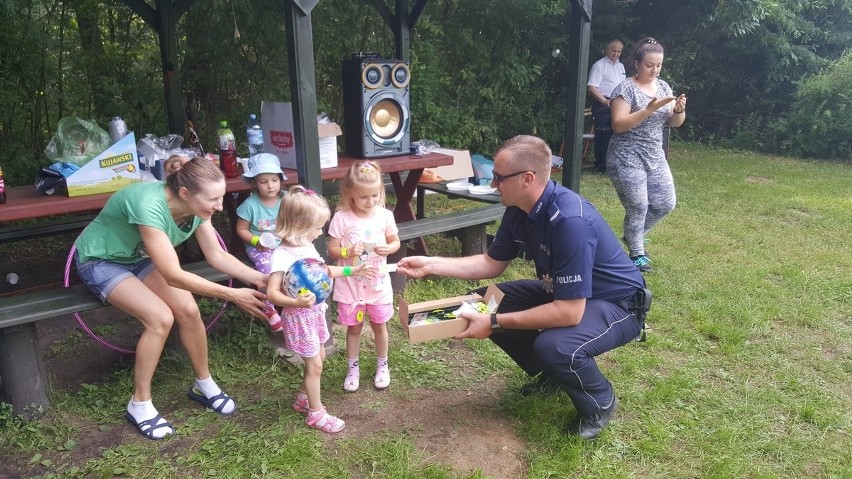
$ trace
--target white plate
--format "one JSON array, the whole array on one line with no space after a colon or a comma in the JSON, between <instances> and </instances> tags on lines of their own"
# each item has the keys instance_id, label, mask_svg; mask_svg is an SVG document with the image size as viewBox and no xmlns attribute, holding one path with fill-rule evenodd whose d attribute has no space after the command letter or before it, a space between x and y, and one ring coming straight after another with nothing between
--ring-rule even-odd
<instances>
[{"instance_id":1,"label":"white plate","mask_svg":"<svg viewBox=\"0 0 852 479\"><path fill-rule=\"evenodd\" d=\"M492 194L496 192L496 188L483 185L478 185L469 187L469 192L472 194L479 195Z\"/></svg>"},{"instance_id":2,"label":"white plate","mask_svg":"<svg viewBox=\"0 0 852 479\"><path fill-rule=\"evenodd\" d=\"M466 183L449 183L446 185L447 189L452 191L469 190L469 189L472 185L470 183L464 182Z\"/></svg>"}]
</instances>

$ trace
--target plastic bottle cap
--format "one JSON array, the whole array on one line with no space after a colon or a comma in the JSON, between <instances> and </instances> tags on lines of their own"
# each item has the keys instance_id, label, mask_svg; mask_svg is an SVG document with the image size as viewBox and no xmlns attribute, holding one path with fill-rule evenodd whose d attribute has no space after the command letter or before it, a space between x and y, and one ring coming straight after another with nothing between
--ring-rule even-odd
<instances>
[{"instance_id":1,"label":"plastic bottle cap","mask_svg":"<svg viewBox=\"0 0 852 479\"><path fill-rule=\"evenodd\" d=\"M259 243L266 248L271 248L275 246L275 235L269 232L265 232L260 235Z\"/></svg>"},{"instance_id":2,"label":"plastic bottle cap","mask_svg":"<svg viewBox=\"0 0 852 479\"><path fill-rule=\"evenodd\" d=\"M223 128L227 127L227 121L223 120L220 121L220 126Z\"/></svg>"},{"instance_id":3,"label":"plastic bottle cap","mask_svg":"<svg viewBox=\"0 0 852 479\"><path fill-rule=\"evenodd\" d=\"M256 119L256 114L252 113L249 116L249 118L253 120Z\"/></svg>"}]
</instances>

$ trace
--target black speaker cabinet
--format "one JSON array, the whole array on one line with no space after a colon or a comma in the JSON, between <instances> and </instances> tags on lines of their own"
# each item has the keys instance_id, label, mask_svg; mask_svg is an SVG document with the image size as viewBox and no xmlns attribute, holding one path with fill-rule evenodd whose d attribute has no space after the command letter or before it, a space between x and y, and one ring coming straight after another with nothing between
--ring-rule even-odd
<instances>
[{"instance_id":1,"label":"black speaker cabinet","mask_svg":"<svg viewBox=\"0 0 852 479\"><path fill-rule=\"evenodd\" d=\"M410 150L410 124L409 95L410 72L407 62L358 54L354 54L351 59L342 61L342 79L344 106L345 149L348 155L361 158L378 158L392 156L408 155Z\"/></svg>"}]
</instances>

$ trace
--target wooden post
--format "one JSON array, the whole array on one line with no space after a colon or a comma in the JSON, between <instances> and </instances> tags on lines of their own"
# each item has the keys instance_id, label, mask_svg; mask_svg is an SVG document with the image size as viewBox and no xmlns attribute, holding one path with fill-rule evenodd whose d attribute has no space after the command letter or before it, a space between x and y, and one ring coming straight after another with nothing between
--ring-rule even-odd
<instances>
[{"instance_id":1,"label":"wooden post","mask_svg":"<svg viewBox=\"0 0 852 479\"><path fill-rule=\"evenodd\" d=\"M588 64L588 52L590 41L590 35L592 0L571 0L572 5L569 20L569 58L567 106L567 117L566 126L563 136L567 141L567 155L563 169L563 175L562 184L579 193L582 162L582 141L585 101L587 88Z\"/></svg>"},{"instance_id":2,"label":"wooden post","mask_svg":"<svg viewBox=\"0 0 852 479\"><path fill-rule=\"evenodd\" d=\"M40 408L49 406L48 389L48 379L39 348L35 323L27 323L0 330L0 376L3 382L3 390L6 401L12 404L15 413L30 418L37 416Z\"/></svg>"}]
</instances>

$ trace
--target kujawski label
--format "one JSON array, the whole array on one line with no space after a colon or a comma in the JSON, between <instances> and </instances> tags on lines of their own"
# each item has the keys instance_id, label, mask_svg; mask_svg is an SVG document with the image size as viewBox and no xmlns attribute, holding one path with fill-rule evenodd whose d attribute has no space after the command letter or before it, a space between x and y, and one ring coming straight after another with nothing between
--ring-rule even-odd
<instances>
[{"instance_id":1,"label":"kujawski label","mask_svg":"<svg viewBox=\"0 0 852 479\"><path fill-rule=\"evenodd\" d=\"M134 161L133 155L129 153L119 155L105 158L100 160L99 163L100 168L110 168L119 165L132 162Z\"/></svg>"}]
</instances>

